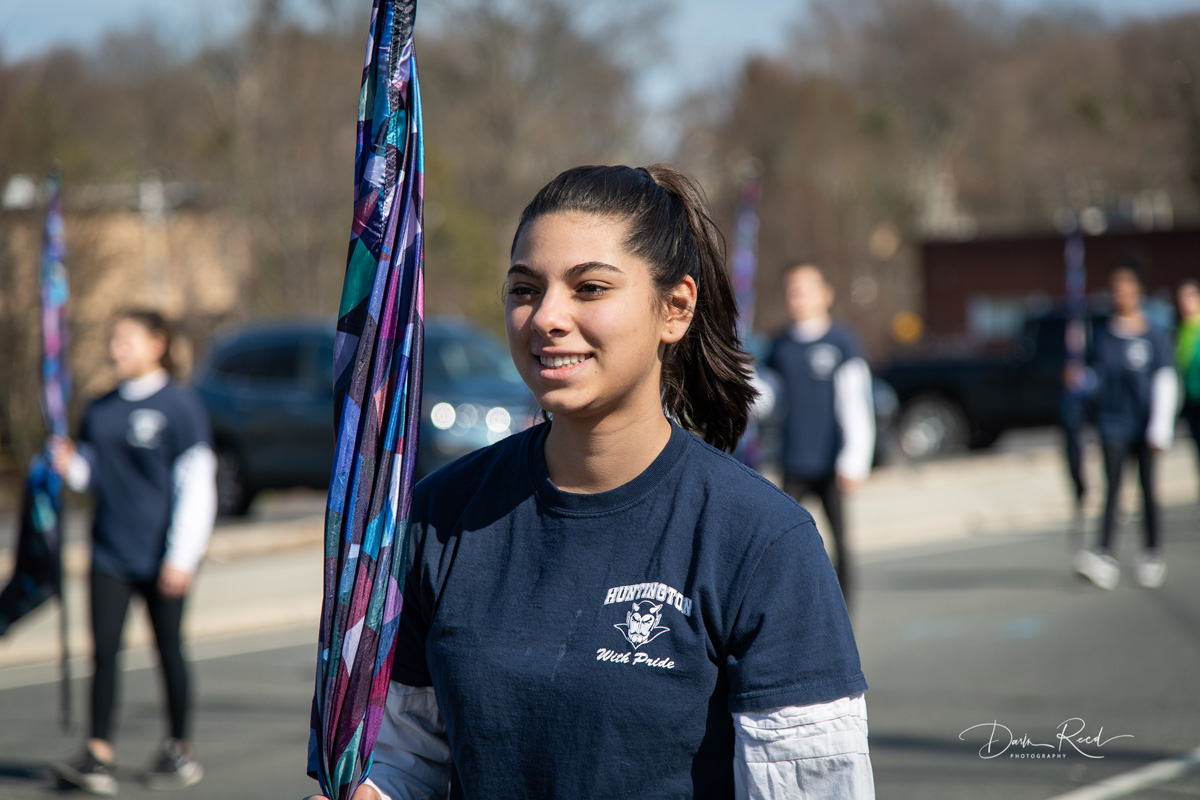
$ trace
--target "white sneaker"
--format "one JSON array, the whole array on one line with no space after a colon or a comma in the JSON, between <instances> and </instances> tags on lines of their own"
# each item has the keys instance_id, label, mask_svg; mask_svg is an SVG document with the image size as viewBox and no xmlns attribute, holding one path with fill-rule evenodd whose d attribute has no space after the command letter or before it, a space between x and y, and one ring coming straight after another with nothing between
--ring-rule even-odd
<instances>
[{"instance_id":1,"label":"white sneaker","mask_svg":"<svg viewBox=\"0 0 1200 800\"><path fill-rule=\"evenodd\" d=\"M1112 590L1118 585L1120 576L1120 568L1116 559L1109 555L1104 555L1088 550L1081 550L1075 557L1075 568L1077 572L1101 589Z\"/></svg>"},{"instance_id":2,"label":"white sneaker","mask_svg":"<svg viewBox=\"0 0 1200 800\"><path fill-rule=\"evenodd\" d=\"M1136 568L1136 580L1140 586L1148 588L1157 588L1163 585L1165 580L1166 566L1162 558L1155 551L1146 551L1140 560Z\"/></svg>"}]
</instances>

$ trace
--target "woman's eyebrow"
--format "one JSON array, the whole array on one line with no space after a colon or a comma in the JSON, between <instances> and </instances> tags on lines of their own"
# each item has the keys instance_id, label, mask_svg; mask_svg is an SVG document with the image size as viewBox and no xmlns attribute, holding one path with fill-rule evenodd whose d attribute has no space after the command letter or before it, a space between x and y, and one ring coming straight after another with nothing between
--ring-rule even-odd
<instances>
[{"instance_id":1,"label":"woman's eyebrow","mask_svg":"<svg viewBox=\"0 0 1200 800\"><path fill-rule=\"evenodd\" d=\"M609 272L624 275L623 271L617 267L604 262L593 261L581 263L569 268L564 274L564 279L573 280L578 278L583 274L595 271ZM538 279L544 279L543 273L522 263L518 263L511 266L508 272L509 276L519 274Z\"/></svg>"},{"instance_id":2,"label":"woman's eyebrow","mask_svg":"<svg viewBox=\"0 0 1200 800\"><path fill-rule=\"evenodd\" d=\"M609 272L619 274L624 274L623 271L615 266L602 262L592 261L578 264L568 269L565 273L566 279L575 279L588 272L596 271Z\"/></svg>"},{"instance_id":3,"label":"woman's eyebrow","mask_svg":"<svg viewBox=\"0 0 1200 800\"><path fill-rule=\"evenodd\" d=\"M539 279L542 278L542 274L539 272L521 263L518 263L511 266L507 273L510 277L515 274L520 274Z\"/></svg>"}]
</instances>

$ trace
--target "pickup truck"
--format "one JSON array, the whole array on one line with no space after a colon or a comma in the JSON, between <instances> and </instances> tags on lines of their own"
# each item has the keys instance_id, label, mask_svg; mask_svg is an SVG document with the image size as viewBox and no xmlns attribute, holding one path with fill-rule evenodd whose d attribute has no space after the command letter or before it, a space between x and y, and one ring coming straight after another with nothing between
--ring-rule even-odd
<instances>
[{"instance_id":1,"label":"pickup truck","mask_svg":"<svg viewBox=\"0 0 1200 800\"><path fill-rule=\"evenodd\" d=\"M1066 351L1065 336L1067 318L1064 312L1050 312L1028 316L1016 338L998 345L900 356L877 371L894 388L900 406L895 432L898 449L910 459L920 460L967 448L988 447L1006 430L1055 425L1059 422ZM1090 343L1092 326L1102 324L1106 316L1090 312L1083 327Z\"/></svg>"}]
</instances>

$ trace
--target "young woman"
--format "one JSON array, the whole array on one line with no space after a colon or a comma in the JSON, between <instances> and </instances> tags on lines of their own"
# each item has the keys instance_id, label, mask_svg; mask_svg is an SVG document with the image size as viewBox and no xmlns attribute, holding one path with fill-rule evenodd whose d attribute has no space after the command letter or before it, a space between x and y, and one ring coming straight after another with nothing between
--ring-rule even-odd
<instances>
[{"instance_id":1,"label":"young woman","mask_svg":"<svg viewBox=\"0 0 1200 800\"><path fill-rule=\"evenodd\" d=\"M117 682L117 660L128 604L135 593L144 599L155 636L166 688L169 734L153 767L144 777L153 788L179 788L199 782L203 773L188 743L190 704L187 668L182 651L181 624L185 600L209 537L216 509L215 466L207 417L195 394L175 384L170 377L170 329L161 314L134 309L121 314L114 323L108 352L119 384L115 390L88 405L77 445L66 438L54 442L54 465L74 491L91 491L95 497L90 595L94 655L90 731L83 755L77 762L55 766L59 779L95 794L115 795L113 732Z\"/></svg>"},{"instance_id":2,"label":"young woman","mask_svg":"<svg viewBox=\"0 0 1200 800\"><path fill-rule=\"evenodd\" d=\"M748 360L736 336L736 312L720 239L694 184L668 167L577 167L558 176L525 208L514 239L507 285L506 326L512 358L550 420L445 467L418 484L412 510L411 559L386 715L369 777L355 798L648 796L706 798L795 796L861 798L873 796L859 656L837 581L811 517L786 495L729 456L745 426L751 401Z\"/></svg>"},{"instance_id":3,"label":"young woman","mask_svg":"<svg viewBox=\"0 0 1200 800\"><path fill-rule=\"evenodd\" d=\"M1112 315L1107 325L1096 331L1090 360L1094 376L1093 415L1102 448L1106 479L1106 497L1100 539L1096 550L1082 550L1076 557L1076 570L1101 589L1114 590L1120 579L1120 566L1112 554L1122 474L1126 462L1136 459L1143 500L1145 547L1134 576L1140 585L1154 589L1165 581L1166 568L1161 549L1159 513L1154 484L1155 454L1169 448L1174 434L1177 380L1172 361L1172 350L1168 333L1151 325L1143 313L1141 277L1135 268L1122 264L1109 273Z\"/></svg>"}]
</instances>

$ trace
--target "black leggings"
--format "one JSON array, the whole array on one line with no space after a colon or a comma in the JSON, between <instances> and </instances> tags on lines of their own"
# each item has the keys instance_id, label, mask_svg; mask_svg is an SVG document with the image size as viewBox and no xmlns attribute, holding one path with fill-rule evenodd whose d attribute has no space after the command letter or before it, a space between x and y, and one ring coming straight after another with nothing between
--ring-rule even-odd
<instances>
[{"instance_id":1,"label":"black leggings","mask_svg":"<svg viewBox=\"0 0 1200 800\"><path fill-rule=\"evenodd\" d=\"M1159 513L1154 491L1154 472L1155 454L1143 438L1133 442L1101 440L1106 475L1107 489L1100 543L1100 549L1112 553L1118 501L1124 463L1132 458L1136 458L1143 500L1143 509L1145 532L1145 545L1148 550L1159 546Z\"/></svg>"},{"instance_id":2,"label":"black leggings","mask_svg":"<svg viewBox=\"0 0 1200 800\"><path fill-rule=\"evenodd\" d=\"M168 597L161 594L155 581L133 581L93 571L91 575L91 619L94 644L94 666L91 703L91 738L112 740L117 688L117 662L124 624L131 597L135 592L144 598L156 640L166 691L170 725L170 737L187 739L190 706L187 668L182 651L181 625L184 606L184 597Z\"/></svg>"},{"instance_id":3,"label":"black leggings","mask_svg":"<svg viewBox=\"0 0 1200 800\"><path fill-rule=\"evenodd\" d=\"M1181 415L1187 424L1197 449L1197 456L1200 460L1200 402L1190 401L1185 403L1182 410Z\"/></svg>"},{"instance_id":4,"label":"black leggings","mask_svg":"<svg viewBox=\"0 0 1200 800\"><path fill-rule=\"evenodd\" d=\"M849 604L850 590L850 566L844 521L842 491L838 488L835 476L816 479L793 476L784 476L784 491L803 506L803 497L813 493L819 498L829 523L836 563L835 568L845 601Z\"/></svg>"}]
</instances>

